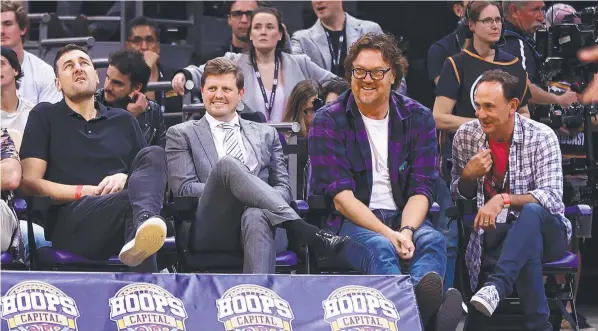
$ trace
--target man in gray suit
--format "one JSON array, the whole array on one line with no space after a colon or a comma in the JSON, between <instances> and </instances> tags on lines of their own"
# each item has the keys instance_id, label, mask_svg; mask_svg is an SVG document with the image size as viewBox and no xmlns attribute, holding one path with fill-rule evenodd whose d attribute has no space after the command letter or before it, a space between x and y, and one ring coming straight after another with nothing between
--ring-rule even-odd
<instances>
[{"instance_id":1,"label":"man in gray suit","mask_svg":"<svg viewBox=\"0 0 598 331\"><path fill-rule=\"evenodd\" d=\"M317 64L322 68L327 70L341 77L345 75L343 63L349 48L354 42L362 36L370 32L382 33L381 27L376 23L369 21L357 19L344 12L342 1L312 1L312 5L315 13L318 19L314 25L309 29L296 31L291 38L292 50L294 54L306 54Z\"/></svg>"},{"instance_id":2,"label":"man in gray suit","mask_svg":"<svg viewBox=\"0 0 598 331\"><path fill-rule=\"evenodd\" d=\"M190 196L199 198L197 213L189 233L189 248L191 252L206 251L233 251L239 249L239 241L244 252L244 273L274 273L275 263L274 232L278 226L283 228L300 243L311 245L337 253L348 239L325 232L303 221L288 204L292 199L288 176L278 132L267 125L243 120L237 115L236 108L244 93L244 79L242 70L231 60L221 57L208 61L200 82L202 94L207 113L201 120L185 122L170 128L167 132L166 150L168 170L168 184L176 196Z\"/></svg>"}]
</instances>

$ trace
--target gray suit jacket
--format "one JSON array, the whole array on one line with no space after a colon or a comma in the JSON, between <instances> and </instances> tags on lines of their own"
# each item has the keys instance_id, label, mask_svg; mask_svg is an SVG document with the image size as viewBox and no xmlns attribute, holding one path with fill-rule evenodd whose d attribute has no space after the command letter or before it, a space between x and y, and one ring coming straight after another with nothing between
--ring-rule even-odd
<instances>
[{"instance_id":1,"label":"gray suit jacket","mask_svg":"<svg viewBox=\"0 0 598 331\"><path fill-rule=\"evenodd\" d=\"M189 121L170 127L166 134L166 151L168 174L168 183L175 196L184 196L201 197L204 187L212 168L219 159L209 125L205 117L199 120ZM267 125L244 120L240 118L240 125L245 147L253 149L254 154L258 160L258 164L253 173L280 193L284 200L290 203L292 199L291 189L289 183L289 177L279 136L275 129Z\"/></svg>"},{"instance_id":2,"label":"gray suit jacket","mask_svg":"<svg viewBox=\"0 0 598 331\"><path fill-rule=\"evenodd\" d=\"M331 56L325 31L319 19L318 19L314 25L308 29L296 31L291 38L291 42L293 54L304 54L310 57L312 61L322 68L327 70L331 70L332 63ZM346 13L346 35L347 41L346 45L348 50L350 46L362 36L370 32L383 33L382 29L377 23L369 21L357 19Z\"/></svg>"},{"instance_id":3,"label":"gray suit jacket","mask_svg":"<svg viewBox=\"0 0 598 331\"><path fill-rule=\"evenodd\" d=\"M294 87L301 81L307 79L313 79L319 82L323 82L336 76L328 71L323 69L311 61L307 55L300 55L290 54L282 52L282 81L284 92L286 99L290 95ZM255 73L248 54L240 54L227 52L224 56L236 62L243 72L244 76L244 86L246 93L244 94L243 101L248 107L254 111L263 111L265 107L263 99L256 99L254 93L259 87L256 83ZM196 86L200 86L201 77L203 73L205 65L199 66L191 65L185 68L185 69L191 76Z\"/></svg>"}]
</instances>

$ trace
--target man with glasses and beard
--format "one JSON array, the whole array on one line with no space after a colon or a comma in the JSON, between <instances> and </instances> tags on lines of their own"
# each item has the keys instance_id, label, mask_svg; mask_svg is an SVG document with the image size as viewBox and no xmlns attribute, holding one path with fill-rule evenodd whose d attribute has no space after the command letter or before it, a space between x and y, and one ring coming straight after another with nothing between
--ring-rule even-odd
<instances>
[{"instance_id":1,"label":"man with glasses and beard","mask_svg":"<svg viewBox=\"0 0 598 331\"><path fill-rule=\"evenodd\" d=\"M45 220L45 230L54 248L68 251L92 260L100 261L106 260L117 253L123 263L138 272L157 272L155 254L163 244L166 236L166 225L160 215L166 184L166 166L164 149L156 146L148 147L136 119L130 112L116 108L108 108L93 99L99 80L97 73L86 50L70 43L58 51L54 63L56 75L56 86L64 95L63 101L53 104L42 102L32 109L26 126L21 148L23 175L20 188L28 195L50 196L54 203Z\"/></svg>"},{"instance_id":2,"label":"man with glasses and beard","mask_svg":"<svg viewBox=\"0 0 598 331\"><path fill-rule=\"evenodd\" d=\"M412 279L423 325L438 330L455 331L460 319L462 298L457 289L449 289L443 297L443 282L446 266L446 250L444 236L433 228L427 214L434 200L434 185L438 178L436 129L431 111L413 100L393 91L401 80L400 51L394 38L386 34L369 33L357 40L350 48L345 61L346 76L351 82L351 90L317 111L309 135L309 155L312 166L311 188L315 194L323 195L332 200L337 213L330 214L327 224L340 226L339 235L349 237L357 244L348 246L339 253L355 270L374 275L401 275L399 260L410 261L409 273Z\"/></svg>"}]
</instances>

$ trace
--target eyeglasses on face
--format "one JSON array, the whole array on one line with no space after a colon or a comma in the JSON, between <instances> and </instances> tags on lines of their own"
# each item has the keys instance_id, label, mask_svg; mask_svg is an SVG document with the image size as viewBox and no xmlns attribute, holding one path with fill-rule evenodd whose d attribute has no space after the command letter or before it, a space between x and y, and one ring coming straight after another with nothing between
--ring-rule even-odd
<instances>
[{"instance_id":1,"label":"eyeglasses on face","mask_svg":"<svg viewBox=\"0 0 598 331\"><path fill-rule=\"evenodd\" d=\"M368 70L361 68L353 68L352 70L352 74L354 78L359 79L365 79L369 73L372 80L382 80L385 76L385 74L391 70L390 68L386 69L382 69Z\"/></svg>"},{"instance_id":2,"label":"eyeglasses on face","mask_svg":"<svg viewBox=\"0 0 598 331\"><path fill-rule=\"evenodd\" d=\"M500 26L502 25L504 21L502 18L498 17L494 18L489 17L481 20L476 20L486 26L491 26L493 22L494 23L498 26Z\"/></svg>"},{"instance_id":3,"label":"eyeglasses on face","mask_svg":"<svg viewBox=\"0 0 598 331\"><path fill-rule=\"evenodd\" d=\"M148 36L144 38L144 37L137 36L133 38L128 40L128 42L129 42L136 45L141 45L145 40L146 44L151 45L155 44L158 41L152 36Z\"/></svg>"},{"instance_id":4,"label":"eyeglasses on face","mask_svg":"<svg viewBox=\"0 0 598 331\"><path fill-rule=\"evenodd\" d=\"M253 11L247 11L235 10L237 11L232 11L230 12L230 16L234 18L240 18L245 15L249 18L251 18L253 14Z\"/></svg>"}]
</instances>

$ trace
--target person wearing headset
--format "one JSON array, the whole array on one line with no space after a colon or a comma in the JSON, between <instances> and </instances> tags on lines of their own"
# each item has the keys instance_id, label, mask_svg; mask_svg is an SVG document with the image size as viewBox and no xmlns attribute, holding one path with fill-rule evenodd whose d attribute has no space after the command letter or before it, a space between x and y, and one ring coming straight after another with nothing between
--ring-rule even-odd
<instances>
[{"instance_id":1,"label":"person wearing headset","mask_svg":"<svg viewBox=\"0 0 598 331\"><path fill-rule=\"evenodd\" d=\"M531 95L530 104L558 104L564 107L568 106L572 103L578 101L578 97L575 92L569 91L559 95L548 92L542 86L540 71L542 63L540 55L536 50L536 44L533 36L535 32L545 24L544 7L544 1L503 1L503 6L505 13L505 21L503 26L505 43L503 47L504 51L519 58L523 67L529 75Z\"/></svg>"}]
</instances>

